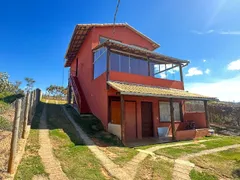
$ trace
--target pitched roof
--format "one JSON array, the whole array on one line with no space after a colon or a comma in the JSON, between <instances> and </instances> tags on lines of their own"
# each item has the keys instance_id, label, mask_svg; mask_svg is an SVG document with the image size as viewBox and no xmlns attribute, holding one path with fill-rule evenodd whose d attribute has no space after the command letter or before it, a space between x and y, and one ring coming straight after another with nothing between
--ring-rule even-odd
<instances>
[{"instance_id":1,"label":"pitched roof","mask_svg":"<svg viewBox=\"0 0 240 180\"><path fill-rule=\"evenodd\" d=\"M76 25L70 42L66 53L65 56L66 61L65 63L65 67L67 67L71 65L71 63L76 56L85 38L90 30L94 27L104 27L113 26L113 24L109 23L110 24L105 23L107 24L80 24ZM150 42L155 49L159 47L160 47L160 45L134 28L128 24L126 23L116 23L115 26L117 27L121 26L126 27L133 31Z\"/></svg>"},{"instance_id":2,"label":"pitched roof","mask_svg":"<svg viewBox=\"0 0 240 180\"><path fill-rule=\"evenodd\" d=\"M217 100L217 98L211 97L206 96L188 92L183 90L168 88L161 87L157 86L151 86L139 84L130 83L113 81L108 81L107 84L109 85L114 89L120 92L120 94L126 95L143 96L159 97L166 98L172 98L190 100Z\"/></svg>"},{"instance_id":3,"label":"pitched roof","mask_svg":"<svg viewBox=\"0 0 240 180\"><path fill-rule=\"evenodd\" d=\"M184 63L182 64L187 64L190 62L187 60L180 60L180 59L168 56L152 51L142 48L135 46L122 43L117 41L111 40L110 39L99 45L92 50L94 50L98 49L102 47L109 47L110 49L110 50L122 53L122 54L126 53L127 54L131 54L133 55L146 57L150 59L152 58L153 60L165 63L175 63L179 64Z\"/></svg>"}]
</instances>

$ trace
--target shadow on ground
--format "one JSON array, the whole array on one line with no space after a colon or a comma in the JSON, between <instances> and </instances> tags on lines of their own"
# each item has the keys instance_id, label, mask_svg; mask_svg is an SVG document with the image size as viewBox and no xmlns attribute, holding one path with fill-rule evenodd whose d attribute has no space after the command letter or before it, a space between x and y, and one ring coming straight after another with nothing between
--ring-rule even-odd
<instances>
[{"instance_id":1,"label":"shadow on ground","mask_svg":"<svg viewBox=\"0 0 240 180\"><path fill-rule=\"evenodd\" d=\"M75 121L84 131L95 143L97 145L101 147L113 146L120 147L124 147L119 138L105 131L102 124L100 120L93 116L88 116L84 115L82 116L73 108L69 105L61 105L41 102L38 106L38 111L42 111L44 107L45 106L46 106L46 110L48 127L49 130L60 129L61 129L68 135L72 142L76 145L84 145L84 144L78 133L75 128L71 122L66 116L61 106L65 106L68 112L72 117ZM38 126L40 118L38 117L40 113L36 113L36 115L33 119L31 128L34 129L39 129L39 126Z\"/></svg>"}]
</instances>

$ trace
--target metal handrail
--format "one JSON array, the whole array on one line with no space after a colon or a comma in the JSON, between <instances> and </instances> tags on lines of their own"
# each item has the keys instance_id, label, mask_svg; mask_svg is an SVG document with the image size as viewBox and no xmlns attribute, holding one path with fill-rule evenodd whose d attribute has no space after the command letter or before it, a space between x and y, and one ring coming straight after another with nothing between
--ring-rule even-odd
<instances>
[{"instance_id":1,"label":"metal handrail","mask_svg":"<svg viewBox=\"0 0 240 180\"><path fill-rule=\"evenodd\" d=\"M78 91L78 88L76 84L74 78L76 77L72 75L70 75L70 82L72 86L73 91L76 98L76 102L79 108L80 108L80 102L79 101L81 97Z\"/></svg>"}]
</instances>

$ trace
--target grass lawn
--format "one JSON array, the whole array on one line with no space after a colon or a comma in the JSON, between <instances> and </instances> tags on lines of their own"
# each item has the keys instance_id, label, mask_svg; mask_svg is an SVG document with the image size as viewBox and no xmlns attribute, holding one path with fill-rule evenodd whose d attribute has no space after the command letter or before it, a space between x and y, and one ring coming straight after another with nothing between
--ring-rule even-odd
<instances>
[{"instance_id":1,"label":"grass lawn","mask_svg":"<svg viewBox=\"0 0 240 180\"><path fill-rule=\"evenodd\" d=\"M217 180L218 178L216 176L209 174L206 172L199 172L194 169L190 172L190 176L191 180Z\"/></svg>"},{"instance_id":2,"label":"grass lawn","mask_svg":"<svg viewBox=\"0 0 240 180\"><path fill-rule=\"evenodd\" d=\"M69 179L87 179L96 180L107 179L111 179L103 168L98 160L91 152L83 143L71 122L65 118L64 114L60 105L48 104L47 107L47 113L48 121L50 132L50 138L53 145L54 153L57 158L60 162L63 170L66 174Z\"/></svg>"},{"instance_id":3,"label":"grass lawn","mask_svg":"<svg viewBox=\"0 0 240 180\"><path fill-rule=\"evenodd\" d=\"M220 177L225 178L227 177L233 179L240 179L240 148L234 148L236 149L231 149L213 154L205 155L191 159L191 162L202 168L208 173L213 173Z\"/></svg>"},{"instance_id":4,"label":"grass lawn","mask_svg":"<svg viewBox=\"0 0 240 180\"><path fill-rule=\"evenodd\" d=\"M172 179L172 176L174 164L175 163L164 160L158 158L154 159L150 156L148 156L145 160L141 162L136 175L135 180L157 180L161 179L162 180L167 180Z\"/></svg>"},{"instance_id":5,"label":"grass lawn","mask_svg":"<svg viewBox=\"0 0 240 180\"><path fill-rule=\"evenodd\" d=\"M136 149L127 147L124 146L119 139L119 138L105 131L101 123L97 118L80 116L72 107L68 106L66 106L66 108L69 113L73 118L88 135L98 146L100 150L104 151L113 162L121 166L132 159L138 152Z\"/></svg>"},{"instance_id":6,"label":"grass lawn","mask_svg":"<svg viewBox=\"0 0 240 180\"><path fill-rule=\"evenodd\" d=\"M220 147L232 145L236 144L240 144L240 137L234 136L223 136L221 137L215 138L214 140L203 142L197 142L197 141L193 144L173 147L169 147L157 150L155 153L159 155L163 155L169 157L169 158L173 158L175 159L188 154L192 153L196 153L201 151Z\"/></svg>"},{"instance_id":7,"label":"grass lawn","mask_svg":"<svg viewBox=\"0 0 240 180\"><path fill-rule=\"evenodd\" d=\"M59 104L65 104L68 102L66 100L62 100L48 99L41 99L42 102L46 103L47 100L49 104L56 104L56 102Z\"/></svg>"},{"instance_id":8,"label":"grass lawn","mask_svg":"<svg viewBox=\"0 0 240 180\"><path fill-rule=\"evenodd\" d=\"M40 149L39 138L39 133L38 126L40 119L41 114L43 105L41 103L38 107L35 115L32 122L32 128L30 131L29 138L28 136L27 144L25 148L25 153L21 162L19 166L18 167L17 172L14 179L20 179L18 180L27 179L31 179L35 176L41 176L48 177L48 174L45 172L43 164L42 164L40 156L38 154L38 150Z\"/></svg>"}]
</instances>

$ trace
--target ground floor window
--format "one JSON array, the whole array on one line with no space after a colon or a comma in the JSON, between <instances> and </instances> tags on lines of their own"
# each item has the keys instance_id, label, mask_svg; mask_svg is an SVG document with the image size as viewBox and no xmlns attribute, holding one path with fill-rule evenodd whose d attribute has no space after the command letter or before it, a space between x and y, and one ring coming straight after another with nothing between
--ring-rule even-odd
<instances>
[{"instance_id":1,"label":"ground floor window","mask_svg":"<svg viewBox=\"0 0 240 180\"><path fill-rule=\"evenodd\" d=\"M170 107L170 102L159 102L159 108L160 118L160 122L171 122ZM173 102L174 112L174 119L175 121L179 121L181 120L180 111L180 103L178 102Z\"/></svg>"}]
</instances>

